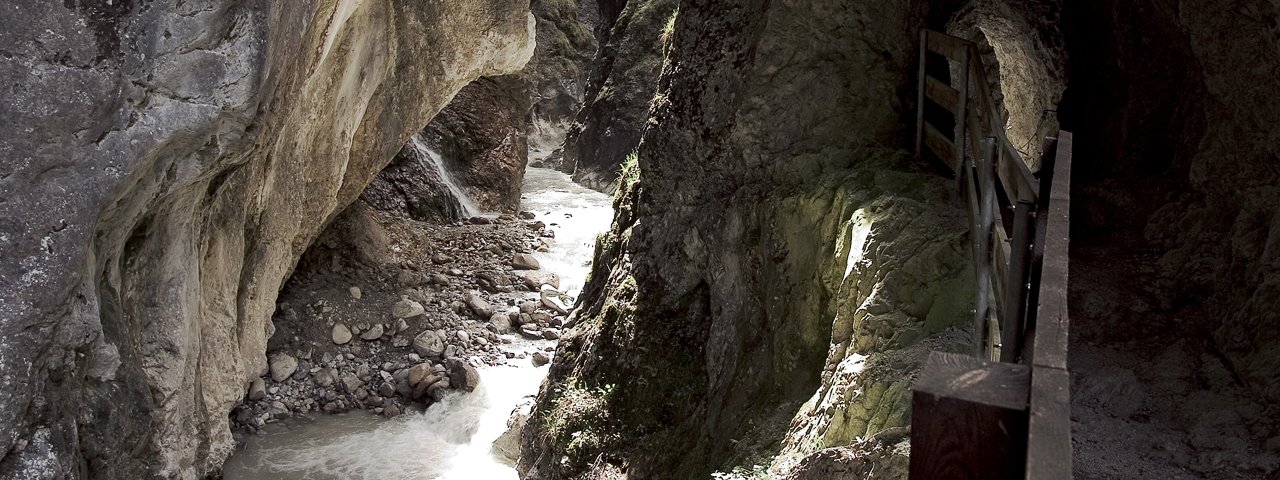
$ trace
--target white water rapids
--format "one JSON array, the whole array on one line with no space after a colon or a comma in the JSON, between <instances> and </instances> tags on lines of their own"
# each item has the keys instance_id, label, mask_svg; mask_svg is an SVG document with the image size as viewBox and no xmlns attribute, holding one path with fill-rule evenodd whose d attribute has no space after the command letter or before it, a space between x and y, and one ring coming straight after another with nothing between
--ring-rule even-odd
<instances>
[{"instance_id":1,"label":"white water rapids","mask_svg":"<svg viewBox=\"0 0 1280 480\"><path fill-rule=\"evenodd\" d=\"M491 452L492 443L506 430L511 411L536 392L549 367L533 368L528 357L511 360L509 365L480 368L481 383L475 392L455 394L419 413L412 411L389 420L366 412L316 416L270 424L259 435L247 435L244 446L236 451L223 467L226 480L377 479L397 480L518 479L514 467ZM574 296L581 289L593 253L595 236L608 228L612 218L611 198L573 183L567 175L552 170L531 168L527 170L522 195L522 209L532 212L556 232L556 240L550 251L535 254L544 269L561 275L562 289ZM552 342L518 340L505 348L527 352L538 350Z\"/></svg>"}]
</instances>

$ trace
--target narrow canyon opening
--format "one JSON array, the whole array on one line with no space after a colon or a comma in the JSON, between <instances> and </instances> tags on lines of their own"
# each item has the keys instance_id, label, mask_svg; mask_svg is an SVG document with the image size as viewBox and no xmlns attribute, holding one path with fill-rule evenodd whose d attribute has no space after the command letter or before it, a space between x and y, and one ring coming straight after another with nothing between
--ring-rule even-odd
<instances>
[{"instance_id":1,"label":"narrow canyon opening","mask_svg":"<svg viewBox=\"0 0 1280 480\"><path fill-rule=\"evenodd\" d=\"M884 1L502 0L285 2L214 0L183 2L13 0L0 7L0 220L0 362L0 479L668 479L764 480L935 478L952 466L979 478L1272 478L1280 471L1280 386L1280 77L1280 6L1268 0L906 0Z\"/></svg>"}]
</instances>

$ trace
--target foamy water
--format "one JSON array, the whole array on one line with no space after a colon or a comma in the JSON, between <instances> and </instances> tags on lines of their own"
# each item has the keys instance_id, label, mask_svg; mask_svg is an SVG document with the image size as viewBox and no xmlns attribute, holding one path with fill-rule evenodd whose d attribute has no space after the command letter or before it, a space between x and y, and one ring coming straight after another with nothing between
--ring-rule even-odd
<instances>
[{"instance_id":1,"label":"foamy water","mask_svg":"<svg viewBox=\"0 0 1280 480\"><path fill-rule=\"evenodd\" d=\"M561 290L575 298L582 287L588 273L597 235L608 230L613 218L612 197L574 183L568 175L555 170L540 168L527 168L521 199L521 209L533 213L555 232L554 247L548 251L534 254L544 270L557 273L561 278Z\"/></svg>"},{"instance_id":2,"label":"foamy water","mask_svg":"<svg viewBox=\"0 0 1280 480\"><path fill-rule=\"evenodd\" d=\"M385 419L363 411L269 425L261 434L247 437L245 446L229 459L224 468L225 479L299 479L377 479L400 480L436 479L518 479L511 465L491 453L491 444L505 431L511 411L536 391L549 367L496 366L480 368L481 381L475 392L452 394L421 413L407 413L392 419ZM515 361L528 365L528 358Z\"/></svg>"}]
</instances>

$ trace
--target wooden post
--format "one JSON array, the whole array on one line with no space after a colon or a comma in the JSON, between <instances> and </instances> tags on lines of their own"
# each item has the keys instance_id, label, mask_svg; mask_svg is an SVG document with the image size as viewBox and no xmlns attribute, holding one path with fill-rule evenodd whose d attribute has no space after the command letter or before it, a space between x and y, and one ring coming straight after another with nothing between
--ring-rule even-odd
<instances>
[{"instance_id":1,"label":"wooden post","mask_svg":"<svg viewBox=\"0 0 1280 480\"><path fill-rule=\"evenodd\" d=\"M1010 241L1011 254L1004 301L1004 317L1000 320L1003 328L1000 362L1017 362L1022 355L1023 339L1027 307L1028 287L1027 277L1033 233L1035 204L1021 201L1015 206L1013 232Z\"/></svg>"},{"instance_id":2,"label":"wooden post","mask_svg":"<svg viewBox=\"0 0 1280 480\"><path fill-rule=\"evenodd\" d=\"M966 138L968 98L968 92L971 49L965 48L961 57L960 64L959 84L957 89L959 93L959 101L958 110L955 114L956 127L953 139L955 146L956 157L955 166L958 174L965 162L966 154Z\"/></svg>"},{"instance_id":3,"label":"wooden post","mask_svg":"<svg viewBox=\"0 0 1280 480\"><path fill-rule=\"evenodd\" d=\"M983 150L973 175L977 180L980 193L978 199L978 221L971 232L974 242L973 258L977 284L974 318L974 333L976 348L975 356L990 360L988 340L988 321L990 310L992 264L991 247L991 234L994 218L994 184L993 157L996 153L995 138L988 138L983 143Z\"/></svg>"},{"instance_id":4,"label":"wooden post","mask_svg":"<svg viewBox=\"0 0 1280 480\"><path fill-rule=\"evenodd\" d=\"M915 152L917 159L923 159L924 135L924 122L925 90L927 74L926 70L927 64L927 42L928 30L922 29L920 33L918 80L918 94L916 124L917 129L916 134Z\"/></svg>"},{"instance_id":5,"label":"wooden post","mask_svg":"<svg viewBox=\"0 0 1280 480\"><path fill-rule=\"evenodd\" d=\"M966 355L932 352L926 361L919 380L914 388L909 476L912 480L955 479L998 479L1021 478L1026 467L1027 401L1031 381L1029 367L1020 365L986 362Z\"/></svg>"}]
</instances>

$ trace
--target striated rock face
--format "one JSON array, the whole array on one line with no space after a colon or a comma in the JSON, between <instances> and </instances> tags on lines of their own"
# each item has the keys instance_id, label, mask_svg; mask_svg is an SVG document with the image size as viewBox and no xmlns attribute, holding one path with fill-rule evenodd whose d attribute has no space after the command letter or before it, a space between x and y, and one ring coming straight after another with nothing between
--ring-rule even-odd
<instances>
[{"instance_id":1,"label":"striated rock face","mask_svg":"<svg viewBox=\"0 0 1280 480\"><path fill-rule=\"evenodd\" d=\"M170 3L110 2L52 2L20 0L0 5L0 82L5 92L0 105L0 227L0 285L9 295L0 305L0 372L4 387L0 397L0 476L15 478L197 478L217 471L232 446L226 413L244 395L249 379L266 372L264 351L277 292L300 255L329 219L354 199L409 138L473 78L519 70L532 54L533 21L527 3L486 0L447 2L336 1L323 3L208 0Z\"/></svg>"},{"instance_id":2,"label":"striated rock face","mask_svg":"<svg viewBox=\"0 0 1280 480\"><path fill-rule=\"evenodd\" d=\"M781 444L800 459L814 450L905 425L911 377L928 349L955 350L969 341L955 326L968 324L970 295L964 216L948 193L948 181L907 160L908 108L899 99L910 95L917 22L906 2L736 2L682 2L658 94L634 164L624 164L614 229L600 241L591 277L570 322L577 324L563 339L523 437L522 471L530 478L586 478L624 469L628 478L707 478L714 470L769 461Z\"/></svg>"},{"instance_id":3,"label":"striated rock face","mask_svg":"<svg viewBox=\"0 0 1280 480\"><path fill-rule=\"evenodd\" d=\"M678 4L677 0L633 0L619 6L614 2L603 2L600 7L607 18L614 18L611 28L602 29L602 46L592 65L584 104L565 140L561 170L573 174L574 181L598 190L610 191L614 189L620 167L639 143L657 87Z\"/></svg>"}]
</instances>

